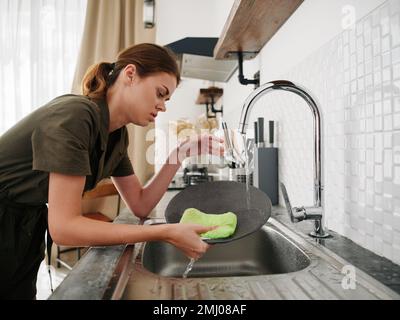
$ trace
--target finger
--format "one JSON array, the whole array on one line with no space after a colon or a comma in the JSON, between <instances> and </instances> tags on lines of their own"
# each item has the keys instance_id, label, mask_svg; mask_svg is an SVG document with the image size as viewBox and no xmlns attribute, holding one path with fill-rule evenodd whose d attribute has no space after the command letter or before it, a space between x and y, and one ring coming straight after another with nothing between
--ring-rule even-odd
<instances>
[{"instance_id":1,"label":"finger","mask_svg":"<svg viewBox=\"0 0 400 320\"><path fill-rule=\"evenodd\" d=\"M224 148L225 146L225 144L215 140L213 140L209 145L210 148L216 148L216 149L220 148Z\"/></svg>"},{"instance_id":2,"label":"finger","mask_svg":"<svg viewBox=\"0 0 400 320\"><path fill-rule=\"evenodd\" d=\"M184 251L184 254L190 259L192 258L196 260L199 258L199 253L198 255L195 251L189 250L188 251Z\"/></svg>"},{"instance_id":3,"label":"finger","mask_svg":"<svg viewBox=\"0 0 400 320\"><path fill-rule=\"evenodd\" d=\"M224 154L225 150L224 146L218 146L216 147L210 146L209 150L209 154L210 154L218 156L222 156Z\"/></svg>"},{"instance_id":4,"label":"finger","mask_svg":"<svg viewBox=\"0 0 400 320\"><path fill-rule=\"evenodd\" d=\"M223 148L210 148L208 152L211 155L218 156L220 157L224 155L225 151L225 149Z\"/></svg>"},{"instance_id":5,"label":"finger","mask_svg":"<svg viewBox=\"0 0 400 320\"><path fill-rule=\"evenodd\" d=\"M195 231L199 234L214 230L218 228L220 226L202 226L200 225L196 227Z\"/></svg>"},{"instance_id":6,"label":"finger","mask_svg":"<svg viewBox=\"0 0 400 320\"><path fill-rule=\"evenodd\" d=\"M225 141L223 137L217 137L213 135L212 138L212 140L220 143L224 143Z\"/></svg>"},{"instance_id":7,"label":"finger","mask_svg":"<svg viewBox=\"0 0 400 320\"><path fill-rule=\"evenodd\" d=\"M196 260L200 258L205 254L209 247L206 243L203 242L201 247L200 248L191 250L192 252L190 254L192 257L193 258L197 259Z\"/></svg>"},{"instance_id":8,"label":"finger","mask_svg":"<svg viewBox=\"0 0 400 320\"><path fill-rule=\"evenodd\" d=\"M208 133L203 135L202 135L200 139L202 142L203 143L209 145L207 144L211 144L216 142L220 139L218 139L213 135Z\"/></svg>"},{"instance_id":9,"label":"finger","mask_svg":"<svg viewBox=\"0 0 400 320\"><path fill-rule=\"evenodd\" d=\"M212 144L216 143L221 144L219 143L224 144L225 142L224 138L217 137L215 136L211 136L209 140Z\"/></svg>"},{"instance_id":10,"label":"finger","mask_svg":"<svg viewBox=\"0 0 400 320\"><path fill-rule=\"evenodd\" d=\"M204 241L203 244L198 250L193 250L194 253L198 255L198 257L200 257L205 254L208 249L208 246Z\"/></svg>"},{"instance_id":11,"label":"finger","mask_svg":"<svg viewBox=\"0 0 400 320\"><path fill-rule=\"evenodd\" d=\"M211 140L207 141L208 145L215 146L224 145L224 143L223 143L218 140L212 139L214 140Z\"/></svg>"}]
</instances>

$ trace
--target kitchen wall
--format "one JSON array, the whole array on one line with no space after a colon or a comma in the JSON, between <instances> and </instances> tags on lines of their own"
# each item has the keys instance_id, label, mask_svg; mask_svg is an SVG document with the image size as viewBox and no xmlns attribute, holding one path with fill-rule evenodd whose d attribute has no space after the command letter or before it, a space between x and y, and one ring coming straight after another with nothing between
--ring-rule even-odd
<instances>
[{"instance_id":1,"label":"kitchen wall","mask_svg":"<svg viewBox=\"0 0 400 320\"><path fill-rule=\"evenodd\" d=\"M266 45L257 57L244 63L244 75L250 79L256 71L261 70L261 83L279 79L286 79L297 83L307 88L320 104L323 122L323 166L325 221L327 227L351 239L362 246L399 264L400 260L400 3L396 0L306 0ZM252 123L260 116L278 121L277 143L280 149L280 180L286 184L293 205L313 205L313 181L312 117L307 105L297 96L291 93L273 92L259 100L254 108L249 124L248 137L253 137ZM164 44L189 36L219 36L234 1L202 1L202 6L196 1L174 1L158 0L157 4L159 13L157 43ZM157 126L161 127L178 116L194 117L200 113L198 106L188 103L189 96L195 99L198 88L208 83L185 79L170 102L171 110L158 119ZM245 99L253 90L253 86L240 85L235 74L223 87L224 118L231 128L237 128L242 105Z\"/></svg>"},{"instance_id":2,"label":"kitchen wall","mask_svg":"<svg viewBox=\"0 0 400 320\"><path fill-rule=\"evenodd\" d=\"M325 221L327 227L351 239L362 246L399 264L400 260L400 2L395 0L385 1L306 0L259 54L262 83L278 79L287 79L306 87L318 101L322 111L324 135L323 148L324 153ZM307 105L293 93L275 92L259 100L254 110L250 124L259 116L277 120L279 124L278 141L280 149L280 180L284 182L294 205L313 205L313 181L312 118ZM237 125L242 103L246 97L226 88L231 94L225 96L225 102L231 109L231 125ZM238 87L233 79L226 87Z\"/></svg>"},{"instance_id":3,"label":"kitchen wall","mask_svg":"<svg viewBox=\"0 0 400 320\"><path fill-rule=\"evenodd\" d=\"M157 25L156 36L156 44L164 45L179 40L186 37L219 37L228 16L234 0L204 0L200 1L196 0L156 0L156 21ZM221 83L203 80L184 78L178 87L171 99L167 104L167 112L159 114L156 120L156 127L157 129L155 147L155 170L158 171L164 162L169 150L175 146L170 143L165 147L165 142L169 135L169 130L168 125L170 121L175 121L179 119L187 119L193 122L200 116L205 113L205 106L195 104L200 88L207 88L211 86L223 87ZM221 99L216 106L218 109L223 102Z\"/></svg>"}]
</instances>

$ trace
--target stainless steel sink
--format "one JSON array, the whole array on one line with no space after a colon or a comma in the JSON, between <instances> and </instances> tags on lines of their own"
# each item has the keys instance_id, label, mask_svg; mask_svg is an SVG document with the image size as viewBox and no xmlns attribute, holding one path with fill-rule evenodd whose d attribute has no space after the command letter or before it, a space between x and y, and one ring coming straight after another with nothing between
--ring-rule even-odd
<instances>
[{"instance_id":1,"label":"stainless steel sink","mask_svg":"<svg viewBox=\"0 0 400 320\"><path fill-rule=\"evenodd\" d=\"M259 230L251 235L236 241L228 243L214 245L207 251L205 255L194 264L193 269L188 273L188 278L213 277L249 276L286 273L298 271L303 269L310 265L310 259L303 251L287 238L270 226L266 225ZM164 242L149 242L144 245L142 256L142 263L144 268L153 273L167 277L182 277L183 274L190 260L179 250L172 245Z\"/></svg>"}]
</instances>

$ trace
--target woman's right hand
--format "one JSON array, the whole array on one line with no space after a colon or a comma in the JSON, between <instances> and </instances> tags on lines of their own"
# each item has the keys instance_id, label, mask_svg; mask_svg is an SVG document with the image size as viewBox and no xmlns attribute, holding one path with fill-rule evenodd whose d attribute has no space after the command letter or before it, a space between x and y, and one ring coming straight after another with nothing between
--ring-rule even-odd
<instances>
[{"instance_id":1,"label":"woman's right hand","mask_svg":"<svg viewBox=\"0 0 400 320\"><path fill-rule=\"evenodd\" d=\"M182 223L175 223L173 224L168 224L168 232L166 241L170 243L182 251L183 251L186 256L190 258L198 259L211 247L201 239L200 234L213 230L218 227L214 226L208 227L196 224Z\"/></svg>"}]
</instances>

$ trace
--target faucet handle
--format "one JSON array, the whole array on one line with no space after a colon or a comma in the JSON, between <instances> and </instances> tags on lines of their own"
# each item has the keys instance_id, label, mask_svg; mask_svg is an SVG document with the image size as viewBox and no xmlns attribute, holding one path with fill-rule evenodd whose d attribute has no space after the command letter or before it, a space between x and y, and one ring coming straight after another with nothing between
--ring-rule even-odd
<instances>
[{"instance_id":1,"label":"faucet handle","mask_svg":"<svg viewBox=\"0 0 400 320\"><path fill-rule=\"evenodd\" d=\"M306 211L304 207L296 208L292 208L287 191L285 185L282 183L280 183L282 193L289 216L292 223L299 222L305 219L306 219Z\"/></svg>"},{"instance_id":2,"label":"faucet handle","mask_svg":"<svg viewBox=\"0 0 400 320\"><path fill-rule=\"evenodd\" d=\"M286 188L283 183L280 183L281 189L288 213L292 223L299 222L303 220L314 220L314 231L309 233L312 237L319 238L326 238L330 237L330 234L324 231L322 224L322 214L323 210L322 207L296 207L292 208Z\"/></svg>"}]
</instances>

